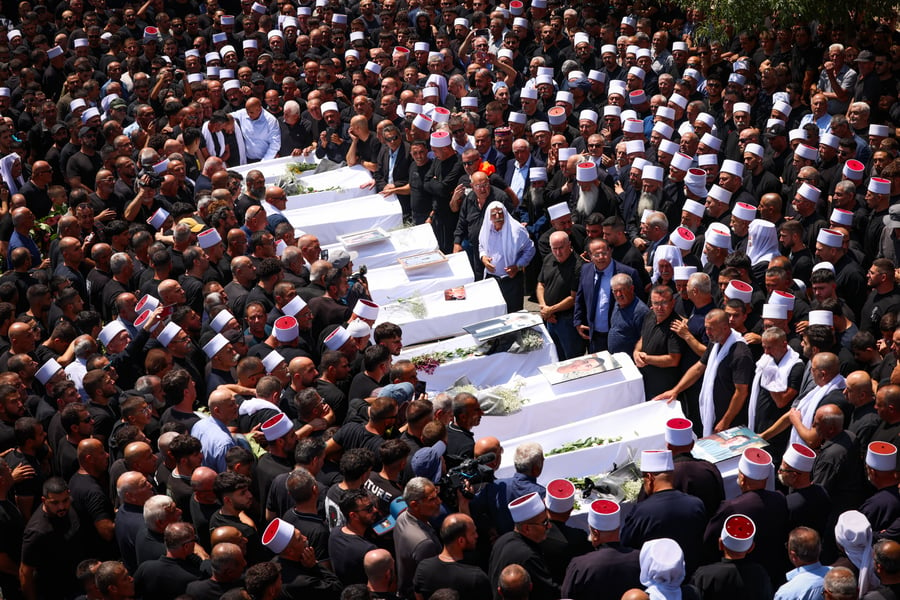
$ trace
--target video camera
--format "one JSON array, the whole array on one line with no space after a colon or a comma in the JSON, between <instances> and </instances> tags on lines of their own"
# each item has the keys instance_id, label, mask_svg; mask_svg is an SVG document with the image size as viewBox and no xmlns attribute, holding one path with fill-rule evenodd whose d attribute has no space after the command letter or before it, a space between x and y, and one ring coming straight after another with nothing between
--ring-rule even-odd
<instances>
[{"instance_id":1,"label":"video camera","mask_svg":"<svg viewBox=\"0 0 900 600\"><path fill-rule=\"evenodd\" d=\"M151 161L143 161L139 162L140 168L137 174L136 179L140 187L147 187L155 189L161 187L163 180L163 176L155 172L154 167L152 159Z\"/></svg>"},{"instance_id":2,"label":"video camera","mask_svg":"<svg viewBox=\"0 0 900 600\"><path fill-rule=\"evenodd\" d=\"M457 466L448 470L437 484L440 488L441 501L449 508L457 508L456 490L460 490L466 498L471 499L475 495L466 489L466 482L473 486L494 481L494 470L486 464L494 461L496 457L494 453L487 453L477 458L465 459Z\"/></svg>"}]
</instances>

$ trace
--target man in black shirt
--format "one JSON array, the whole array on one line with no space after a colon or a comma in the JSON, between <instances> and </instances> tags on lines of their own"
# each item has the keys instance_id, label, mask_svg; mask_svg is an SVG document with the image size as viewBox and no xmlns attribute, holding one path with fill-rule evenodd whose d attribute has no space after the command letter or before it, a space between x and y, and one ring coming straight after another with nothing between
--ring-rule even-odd
<instances>
[{"instance_id":1,"label":"man in black shirt","mask_svg":"<svg viewBox=\"0 0 900 600\"><path fill-rule=\"evenodd\" d=\"M346 585L365 583L367 579L363 567L365 553L377 548L368 538L371 528L379 518L376 507L366 491L361 489L346 491L340 502L340 509L343 514L346 524L342 527L333 530L329 540L329 552L336 576Z\"/></svg>"},{"instance_id":2,"label":"man in black shirt","mask_svg":"<svg viewBox=\"0 0 900 600\"><path fill-rule=\"evenodd\" d=\"M584 342L575 328L573 320L573 312L582 262L575 254L569 235L563 231L557 231L552 233L549 239L550 253L544 259L538 278L536 293L542 316L556 345L560 360L574 358L584 353Z\"/></svg>"},{"instance_id":3,"label":"man in black shirt","mask_svg":"<svg viewBox=\"0 0 900 600\"><path fill-rule=\"evenodd\" d=\"M671 324L676 316L674 312L675 299L671 288L664 286L658 286L652 290L650 297L651 313L646 316L641 335L634 352L635 363L642 372L646 398L653 398L665 390L669 390L678 382L679 374L678 366L684 349L682 340L672 331Z\"/></svg>"},{"instance_id":4,"label":"man in black shirt","mask_svg":"<svg viewBox=\"0 0 900 600\"><path fill-rule=\"evenodd\" d=\"M448 516L443 522L440 532L440 537L444 547L438 556L425 559L418 564L413 580L413 586L417 596L428 598L438 589L451 588L459 593L460 598L488 598L491 593L490 581L484 571L477 567L462 562L466 552L474 551L476 547L477 535L474 522L468 515L457 513Z\"/></svg>"},{"instance_id":5,"label":"man in black shirt","mask_svg":"<svg viewBox=\"0 0 900 600\"><path fill-rule=\"evenodd\" d=\"M194 544L197 536L194 529L189 523L177 522L167 526L164 534L166 549L166 555L160 558L142 563L135 572L135 589L138 597L147 598L174 598L184 593L189 583L201 580L200 560L194 553Z\"/></svg>"},{"instance_id":6,"label":"man in black shirt","mask_svg":"<svg viewBox=\"0 0 900 600\"><path fill-rule=\"evenodd\" d=\"M101 156L93 149L97 134L94 129L84 126L78 132L80 147L79 151L72 155L66 166L65 175L68 185L73 189L82 189L89 193L93 191L89 186L95 182L96 176L102 165Z\"/></svg>"},{"instance_id":7,"label":"man in black shirt","mask_svg":"<svg viewBox=\"0 0 900 600\"><path fill-rule=\"evenodd\" d=\"M218 600L227 591L241 586L243 572L248 562L238 544L224 542L216 545L211 552L212 576L208 579L192 582L188 584L185 591L187 595L197 600Z\"/></svg>"},{"instance_id":8,"label":"man in black shirt","mask_svg":"<svg viewBox=\"0 0 900 600\"><path fill-rule=\"evenodd\" d=\"M19 573L23 593L28 597L59 598L73 596L80 590L75 575L76 567L85 555L79 520L75 511L71 509L71 498L66 482L54 476L43 485L41 503L25 528L22 540L22 559Z\"/></svg>"},{"instance_id":9,"label":"man in black shirt","mask_svg":"<svg viewBox=\"0 0 900 600\"><path fill-rule=\"evenodd\" d=\"M253 496L250 490L251 478L232 471L226 471L216 476L213 488L218 500L221 504L221 508L210 517L209 530L211 531L221 526L230 526L236 528L248 540L247 545L248 549L247 556L251 562L259 562L264 556L257 529L241 520L240 514L252 508L253 504Z\"/></svg>"},{"instance_id":10,"label":"man in black shirt","mask_svg":"<svg viewBox=\"0 0 900 600\"><path fill-rule=\"evenodd\" d=\"M449 469L457 465L458 461L474 457L475 438L472 430L479 425L484 413L477 398L473 395L462 391L453 398L453 421L447 426L447 448L445 460ZM452 459L458 457L457 461Z\"/></svg>"}]
</instances>

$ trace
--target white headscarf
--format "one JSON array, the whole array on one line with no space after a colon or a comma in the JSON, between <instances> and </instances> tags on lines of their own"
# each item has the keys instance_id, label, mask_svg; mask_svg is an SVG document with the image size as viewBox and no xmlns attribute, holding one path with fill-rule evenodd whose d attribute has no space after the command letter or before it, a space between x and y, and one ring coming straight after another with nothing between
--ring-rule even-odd
<instances>
[{"instance_id":1,"label":"white headscarf","mask_svg":"<svg viewBox=\"0 0 900 600\"><path fill-rule=\"evenodd\" d=\"M21 161L21 157L17 153L13 152L0 159L0 179L8 184L10 195L18 193L19 189L24 185L25 181L21 174L15 178L12 175L12 170L13 164L17 161Z\"/></svg>"},{"instance_id":2,"label":"white headscarf","mask_svg":"<svg viewBox=\"0 0 900 600\"><path fill-rule=\"evenodd\" d=\"M531 243L527 231L518 221L511 217L506 208L501 202L493 201L487 206L479 235L479 257L488 256L495 268L493 275L499 277L506 277L505 268L515 264L520 250L526 242ZM504 214L504 224L499 232L495 232L493 224L490 219L491 210L500 208Z\"/></svg>"},{"instance_id":3,"label":"white headscarf","mask_svg":"<svg viewBox=\"0 0 900 600\"><path fill-rule=\"evenodd\" d=\"M446 77L440 74L430 74L426 81L426 86L433 83L438 89L439 104L443 104L446 100L448 92L448 86Z\"/></svg>"},{"instance_id":4,"label":"white headscarf","mask_svg":"<svg viewBox=\"0 0 900 600\"><path fill-rule=\"evenodd\" d=\"M683 266L681 251L676 246L670 245L661 245L656 250L654 254L652 282L654 285L660 280L661 276L658 263L662 260L666 260L671 264L672 268Z\"/></svg>"},{"instance_id":5,"label":"white headscarf","mask_svg":"<svg viewBox=\"0 0 900 600\"><path fill-rule=\"evenodd\" d=\"M872 540L873 536L871 526L865 515L854 509L841 514L835 527L835 539L850 560L859 570L859 597L861 598L869 591L878 587L880 583L874 571Z\"/></svg>"},{"instance_id":6,"label":"white headscarf","mask_svg":"<svg viewBox=\"0 0 900 600\"><path fill-rule=\"evenodd\" d=\"M749 224L747 253L752 265L754 266L760 263L769 261L780 254L778 244L777 230L771 222L759 219L755 219Z\"/></svg>"},{"instance_id":7,"label":"white headscarf","mask_svg":"<svg viewBox=\"0 0 900 600\"><path fill-rule=\"evenodd\" d=\"M661 538L645 542L640 551L639 560L641 569L640 576L640 581L645 587L650 600L682 600L681 585L685 576L685 568L683 552L677 542L669 538Z\"/></svg>"}]
</instances>

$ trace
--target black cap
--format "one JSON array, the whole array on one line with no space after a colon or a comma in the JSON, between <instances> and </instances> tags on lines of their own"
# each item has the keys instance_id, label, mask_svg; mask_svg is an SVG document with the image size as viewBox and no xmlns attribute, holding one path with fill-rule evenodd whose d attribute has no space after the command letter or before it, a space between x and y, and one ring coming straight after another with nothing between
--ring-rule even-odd
<instances>
[{"instance_id":1,"label":"black cap","mask_svg":"<svg viewBox=\"0 0 900 600\"><path fill-rule=\"evenodd\" d=\"M779 123L777 123L767 128L765 133L765 137L770 138L780 136L787 136L787 130L785 126Z\"/></svg>"},{"instance_id":2,"label":"black cap","mask_svg":"<svg viewBox=\"0 0 900 600\"><path fill-rule=\"evenodd\" d=\"M254 73L251 77L251 82L254 83L264 83L265 81L265 76L259 73Z\"/></svg>"},{"instance_id":3,"label":"black cap","mask_svg":"<svg viewBox=\"0 0 900 600\"><path fill-rule=\"evenodd\" d=\"M855 62L874 62L874 55L871 51L863 50L858 55Z\"/></svg>"},{"instance_id":4,"label":"black cap","mask_svg":"<svg viewBox=\"0 0 900 600\"><path fill-rule=\"evenodd\" d=\"M93 132L93 128L86 126L82 126L79 131L78 135L80 136L78 137L83 137L89 133Z\"/></svg>"},{"instance_id":5,"label":"black cap","mask_svg":"<svg viewBox=\"0 0 900 600\"><path fill-rule=\"evenodd\" d=\"M65 124L59 123L55 123L50 129L51 134L54 135L60 131L61 130L67 130Z\"/></svg>"}]
</instances>

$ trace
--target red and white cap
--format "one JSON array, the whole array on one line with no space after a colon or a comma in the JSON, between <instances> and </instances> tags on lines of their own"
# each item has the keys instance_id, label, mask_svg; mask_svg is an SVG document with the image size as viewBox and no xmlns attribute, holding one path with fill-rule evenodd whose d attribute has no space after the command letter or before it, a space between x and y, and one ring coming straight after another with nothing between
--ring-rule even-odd
<instances>
[{"instance_id":1,"label":"red and white cap","mask_svg":"<svg viewBox=\"0 0 900 600\"><path fill-rule=\"evenodd\" d=\"M834 248L841 248L843 245L843 236L840 232L830 229L821 229L818 234L816 242Z\"/></svg>"},{"instance_id":2,"label":"red and white cap","mask_svg":"<svg viewBox=\"0 0 900 600\"><path fill-rule=\"evenodd\" d=\"M452 142L451 134L447 131L438 131L431 134L431 144L432 148L438 148L449 147Z\"/></svg>"},{"instance_id":3,"label":"red and white cap","mask_svg":"<svg viewBox=\"0 0 900 600\"><path fill-rule=\"evenodd\" d=\"M771 472L772 462L772 458L766 451L759 448L747 448L744 451L739 462L739 472L749 479L758 480L767 480Z\"/></svg>"},{"instance_id":4,"label":"red and white cap","mask_svg":"<svg viewBox=\"0 0 900 600\"><path fill-rule=\"evenodd\" d=\"M797 196L809 202L818 203L821 193L820 189L807 183L802 183L798 189Z\"/></svg>"},{"instance_id":5,"label":"red and white cap","mask_svg":"<svg viewBox=\"0 0 900 600\"><path fill-rule=\"evenodd\" d=\"M761 316L763 319L784 320L788 319L788 308L782 305L772 304L764 304L762 308L762 312Z\"/></svg>"},{"instance_id":6,"label":"red and white cap","mask_svg":"<svg viewBox=\"0 0 900 600\"><path fill-rule=\"evenodd\" d=\"M140 312L138 316L135 320L133 324L136 328L141 328L153 312L150 309Z\"/></svg>"},{"instance_id":7,"label":"red and white cap","mask_svg":"<svg viewBox=\"0 0 900 600\"><path fill-rule=\"evenodd\" d=\"M222 241L220 235L216 229L211 228L200 233L197 238L198 244L202 249L206 249L216 245Z\"/></svg>"},{"instance_id":8,"label":"red and white cap","mask_svg":"<svg viewBox=\"0 0 900 600\"><path fill-rule=\"evenodd\" d=\"M642 90L635 90L629 93L629 104L632 106L639 106L645 104L647 101L646 93Z\"/></svg>"},{"instance_id":9,"label":"red and white cap","mask_svg":"<svg viewBox=\"0 0 900 600\"><path fill-rule=\"evenodd\" d=\"M736 514L727 518L722 528L721 537L722 544L728 549L735 552L748 552L753 545L754 537L756 528L754 523L748 516L741 514Z\"/></svg>"},{"instance_id":10,"label":"red and white cap","mask_svg":"<svg viewBox=\"0 0 900 600\"><path fill-rule=\"evenodd\" d=\"M523 14L524 10L524 6L522 0L512 0L509 5L510 14L514 16L519 16Z\"/></svg>"},{"instance_id":11,"label":"red and white cap","mask_svg":"<svg viewBox=\"0 0 900 600\"><path fill-rule=\"evenodd\" d=\"M707 243L714 247L729 250L731 249L731 238L730 234L710 226L707 230L705 237L705 243Z\"/></svg>"},{"instance_id":12,"label":"red and white cap","mask_svg":"<svg viewBox=\"0 0 900 600\"><path fill-rule=\"evenodd\" d=\"M590 504L590 511L588 515L588 523L591 528L598 531L616 531L620 526L620 521L621 517L619 504L611 500L596 500Z\"/></svg>"},{"instance_id":13,"label":"red and white cap","mask_svg":"<svg viewBox=\"0 0 900 600\"><path fill-rule=\"evenodd\" d=\"M830 220L833 223L844 226L852 226L853 212L844 209L836 208L832 212Z\"/></svg>"},{"instance_id":14,"label":"red and white cap","mask_svg":"<svg viewBox=\"0 0 900 600\"><path fill-rule=\"evenodd\" d=\"M818 160L818 150L804 143L800 143L795 150L795 152L799 157L804 159L813 161Z\"/></svg>"},{"instance_id":15,"label":"red and white cap","mask_svg":"<svg viewBox=\"0 0 900 600\"><path fill-rule=\"evenodd\" d=\"M692 275L697 272L697 267L689 265L685 266L674 267L674 275L673 279L676 281L687 281L690 277Z\"/></svg>"},{"instance_id":16,"label":"red and white cap","mask_svg":"<svg viewBox=\"0 0 900 600\"><path fill-rule=\"evenodd\" d=\"M874 177L870 179L867 189L870 192L881 195L890 195L891 189L891 182L889 179L877 177Z\"/></svg>"},{"instance_id":17,"label":"red and white cap","mask_svg":"<svg viewBox=\"0 0 900 600\"><path fill-rule=\"evenodd\" d=\"M878 441L880 442L871 442L868 447L866 457L866 465L876 471L896 471L896 462L897 450L896 446L890 443Z\"/></svg>"},{"instance_id":18,"label":"red and white cap","mask_svg":"<svg viewBox=\"0 0 900 600\"><path fill-rule=\"evenodd\" d=\"M865 168L864 164L857 160L853 159L850 159L846 161L842 170L842 175L848 179L858 181L864 178L865 174Z\"/></svg>"},{"instance_id":19,"label":"red and white cap","mask_svg":"<svg viewBox=\"0 0 900 600\"><path fill-rule=\"evenodd\" d=\"M584 162L577 165L576 172L576 180L581 183L584 183L596 181L598 179L596 165L591 162Z\"/></svg>"},{"instance_id":20,"label":"red and white cap","mask_svg":"<svg viewBox=\"0 0 900 600\"><path fill-rule=\"evenodd\" d=\"M691 445L694 441L693 424L689 419L683 418L673 418L666 422L666 429L665 438L668 445L678 447Z\"/></svg>"},{"instance_id":21,"label":"red and white cap","mask_svg":"<svg viewBox=\"0 0 900 600\"><path fill-rule=\"evenodd\" d=\"M641 461L640 468L642 472L653 473L672 471L674 468L672 453L670 450L643 450L641 454Z\"/></svg>"},{"instance_id":22,"label":"red and white cap","mask_svg":"<svg viewBox=\"0 0 900 600\"><path fill-rule=\"evenodd\" d=\"M35 376L42 385L44 385L57 373L64 368L53 358L50 358L39 368L35 374Z\"/></svg>"},{"instance_id":23,"label":"red and white cap","mask_svg":"<svg viewBox=\"0 0 900 600\"><path fill-rule=\"evenodd\" d=\"M432 119L428 116L423 114L418 114L413 120L413 126L422 131L427 132L431 130L433 123ZM443 132L446 133L449 141L449 132Z\"/></svg>"},{"instance_id":24,"label":"red and white cap","mask_svg":"<svg viewBox=\"0 0 900 600\"><path fill-rule=\"evenodd\" d=\"M559 106L555 106L547 111L548 120L551 125L560 125L564 123L567 119L565 109Z\"/></svg>"},{"instance_id":25,"label":"red and white cap","mask_svg":"<svg viewBox=\"0 0 900 600\"><path fill-rule=\"evenodd\" d=\"M808 315L808 321L809 325L822 325L830 328L834 327L832 311L826 310L811 310Z\"/></svg>"},{"instance_id":26,"label":"red and white cap","mask_svg":"<svg viewBox=\"0 0 900 600\"><path fill-rule=\"evenodd\" d=\"M289 523L279 518L275 518L267 527L264 532L261 539L263 545L275 554L279 554L287 548L293 538L295 527Z\"/></svg>"},{"instance_id":27,"label":"red and white cap","mask_svg":"<svg viewBox=\"0 0 900 600\"><path fill-rule=\"evenodd\" d=\"M171 214L163 208L159 208L149 219L148 217L147 223L156 229L160 229Z\"/></svg>"},{"instance_id":28,"label":"red and white cap","mask_svg":"<svg viewBox=\"0 0 900 600\"><path fill-rule=\"evenodd\" d=\"M232 314L227 310L221 310L210 322L210 327L217 333L221 332L224 327L234 318Z\"/></svg>"},{"instance_id":29,"label":"red and white cap","mask_svg":"<svg viewBox=\"0 0 900 600\"><path fill-rule=\"evenodd\" d=\"M643 121L636 119L626 119L623 125L623 129L625 133L639 134L643 134Z\"/></svg>"},{"instance_id":30,"label":"red and white cap","mask_svg":"<svg viewBox=\"0 0 900 600\"><path fill-rule=\"evenodd\" d=\"M751 303L752 299L753 289L750 285L740 280L732 279L729 283L724 292L725 296L730 299L737 299L747 304Z\"/></svg>"},{"instance_id":31,"label":"red and white cap","mask_svg":"<svg viewBox=\"0 0 900 600\"><path fill-rule=\"evenodd\" d=\"M164 347L167 347L175 337L183 329L175 323L169 322L157 337L157 341Z\"/></svg>"},{"instance_id":32,"label":"red and white cap","mask_svg":"<svg viewBox=\"0 0 900 600\"><path fill-rule=\"evenodd\" d=\"M280 353L275 350L271 350L262 360L262 362L267 374L271 374L281 363L286 362L285 358Z\"/></svg>"},{"instance_id":33,"label":"red and white cap","mask_svg":"<svg viewBox=\"0 0 900 600\"><path fill-rule=\"evenodd\" d=\"M287 417L284 413L280 413L265 421L261 426L261 430L267 441L272 442L290 433L293 433L293 425L291 419Z\"/></svg>"},{"instance_id":34,"label":"red and white cap","mask_svg":"<svg viewBox=\"0 0 900 600\"><path fill-rule=\"evenodd\" d=\"M546 488L546 506L549 511L557 513L564 513L570 510L574 507L575 495L576 490L574 484L566 479L555 479L548 484Z\"/></svg>"},{"instance_id":35,"label":"red and white cap","mask_svg":"<svg viewBox=\"0 0 900 600\"><path fill-rule=\"evenodd\" d=\"M804 444L796 443L792 443L788 448L783 457L783 462L787 464L798 471L806 473L811 472L816 458L815 452Z\"/></svg>"},{"instance_id":36,"label":"red and white cap","mask_svg":"<svg viewBox=\"0 0 900 600\"><path fill-rule=\"evenodd\" d=\"M351 339L350 335L344 327L339 326L327 337L325 338L324 343L329 350L338 350L345 345L347 341Z\"/></svg>"},{"instance_id":37,"label":"red and white cap","mask_svg":"<svg viewBox=\"0 0 900 600\"><path fill-rule=\"evenodd\" d=\"M515 523L521 523L537 516L546 510L545 504L537 492L531 493L517 498L508 504L508 508Z\"/></svg>"},{"instance_id":38,"label":"red and white cap","mask_svg":"<svg viewBox=\"0 0 900 600\"><path fill-rule=\"evenodd\" d=\"M126 330L125 326L118 319L112 321L102 328L98 336L98 339L105 347L121 332Z\"/></svg>"},{"instance_id":39,"label":"red and white cap","mask_svg":"<svg viewBox=\"0 0 900 600\"><path fill-rule=\"evenodd\" d=\"M755 219L757 210L755 206L738 201L732 211L732 215L740 220L751 221Z\"/></svg>"},{"instance_id":40,"label":"red and white cap","mask_svg":"<svg viewBox=\"0 0 900 600\"><path fill-rule=\"evenodd\" d=\"M296 318L292 316L283 316L276 320L274 324L275 335L277 340L281 342L289 342L295 340L299 335L299 328Z\"/></svg>"},{"instance_id":41,"label":"red and white cap","mask_svg":"<svg viewBox=\"0 0 900 600\"><path fill-rule=\"evenodd\" d=\"M216 354L227 346L229 342L225 336L218 332L211 340L204 345L202 349L208 358L212 359Z\"/></svg>"},{"instance_id":42,"label":"red and white cap","mask_svg":"<svg viewBox=\"0 0 900 600\"><path fill-rule=\"evenodd\" d=\"M691 167L693 162L693 158L683 153L679 152L674 154L670 164L671 167L682 171L688 171Z\"/></svg>"},{"instance_id":43,"label":"red and white cap","mask_svg":"<svg viewBox=\"0 0 900 600\"><path fill-rule=\"evenodd\" d=\"M789 293L777 290L774 290L769 297L769 304L772 304L786 307L789 312L793 310L795 302L795 296Z\"/></svg>"},{"instance_id":44,"label":"red and white cap","mask_svg":"<svg viewBox=\"0 0 900 600\"><path fill-rule=\"evenodd\" d=\"M372 301L364 299L359 299L353 308L352 312L362 319L373 320L377 319L380 309L379 305Z\"/></svg>"},{"instance_id":45,"label":"red and white cap","mask_svg":"<svg viewBox=\"0 0 900 600\"><path fill-rule=\"evenodd\" d=\"M679 249L683 251L688 251L692 248L696 238L690 230L684 227L679 227L671 234L670 239L671 243Z\"/></svg>"}]
</instances>

